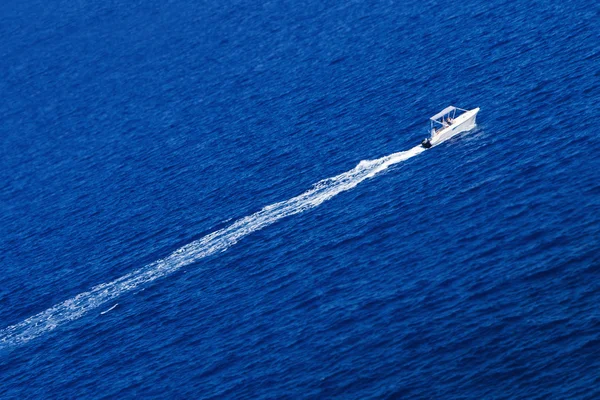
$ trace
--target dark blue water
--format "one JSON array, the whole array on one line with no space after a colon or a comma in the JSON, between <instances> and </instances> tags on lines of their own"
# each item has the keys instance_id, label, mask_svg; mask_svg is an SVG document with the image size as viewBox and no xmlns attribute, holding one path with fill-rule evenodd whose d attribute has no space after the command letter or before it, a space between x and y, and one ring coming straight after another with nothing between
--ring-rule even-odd
<instances>
[{"instance_id":1,"label":"dark blue water","mask_svg":"<svg viewBox=\"0 0 600 400\"><path fill-rule=\"evenodd\" d=\"M471 1L452 4L437 1L361 2L104 1L8 1L0 5L0 388L1 398L529 398L600 398L600 140L598 136L600 93L600 7L594 1ZM481 107L477 129L424 152L415 147L426 134L428 117L450 104L466 108Z\"/></svg>"}]
</instances>

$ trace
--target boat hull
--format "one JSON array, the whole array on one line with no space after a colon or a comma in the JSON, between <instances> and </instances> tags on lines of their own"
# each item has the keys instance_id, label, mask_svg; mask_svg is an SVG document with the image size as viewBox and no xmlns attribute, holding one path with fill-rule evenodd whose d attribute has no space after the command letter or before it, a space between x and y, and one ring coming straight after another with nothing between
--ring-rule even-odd
<instances>
[{"instance_id":1,"label":"boat hull","mask_svg":"<svg viewBox=\"0 0 600 400\"><path fill-rule=\"evenodd\" d=\"M476 108L466 112L458 117L456 119L452 124L431 137L430 140L431 145L433 146L445 141L458 134L464 132L471 130L476 127L476 118L478 111L479 113L480 108Z\"/></svg>"}]
</instances>

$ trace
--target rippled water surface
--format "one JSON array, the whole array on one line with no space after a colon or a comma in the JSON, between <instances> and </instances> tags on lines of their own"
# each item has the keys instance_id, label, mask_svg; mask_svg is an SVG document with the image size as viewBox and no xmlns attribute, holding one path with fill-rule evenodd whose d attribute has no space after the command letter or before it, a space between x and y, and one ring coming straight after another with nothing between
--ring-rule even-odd
<instances>
[{"instance_id":1,"label":"rippled water surface","mask_svg":"<svg viewBox=\"0 0 600 400\"><path fill-rule=\"evenodd\" d=\"M0 260L0 397L5 398L591 398L600 398L600 143L597 124L600 119L600 7L592 1L471 1L455 4L434 1L380 2L163 2L9 1L0 5ZM476 129L426 151L416 145L427 135L427 118L450 104L466 108L481 107Z\"/></svg>"}]
</instances>

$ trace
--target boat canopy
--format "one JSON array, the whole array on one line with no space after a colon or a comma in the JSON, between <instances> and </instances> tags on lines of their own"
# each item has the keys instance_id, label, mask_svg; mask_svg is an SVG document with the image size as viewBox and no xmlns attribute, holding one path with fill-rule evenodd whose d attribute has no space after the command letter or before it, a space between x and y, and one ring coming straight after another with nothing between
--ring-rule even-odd
<instances>
[{"instance_id":1,"label":"boat canopy","mask_svg":"<svg viewBox=\"0 0 600 400\"><path fill-rule=\"evenodd\" d=\"M453 106L449 106L444 109L430 118L430 119L435 121L457 109L457 108Z\"/></svg>"},{"instance_id":2,"label":"boat canopy","mask_svg":"<svg viewBox=\"0 0 600 400\"><path fill-rule=\"evenodd\" d=\"M431 121L436 123L441 124L441 119L447 115L452 118L455 118L456 116L457 111L462 112L466 112L467 110L452 106L449 106L444 109L430 118Z\"/></svg>"}]
</instances>

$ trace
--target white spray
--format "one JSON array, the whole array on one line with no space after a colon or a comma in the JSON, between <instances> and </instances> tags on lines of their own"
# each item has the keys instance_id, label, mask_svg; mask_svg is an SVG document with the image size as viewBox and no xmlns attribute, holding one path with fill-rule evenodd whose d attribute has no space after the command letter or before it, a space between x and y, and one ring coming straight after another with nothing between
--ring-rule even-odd
<instances>
[{"instance_id":1,"label":"white spray","mask_svg":"<svg viewBox=\"0 0 600 400\"><path fill-rule=\"evenodd\" d=\"M23 344L66 323L80 318L85 314L125 293L136 289L155 280L171 274L183 267L203 258L226 250L244 237L274 223L282 218L297 214L313 208L342 192L352 189L366 179L370 178L394 164L399 163L415 156L425 151L420 145L407 151L396 153L374 160L361 161L354 169L316 183L311 189L291 199L266 206L262 210L238 220L229 226L179 248L170 255L131 272L113 281L92 287L89 291L81 293L23 321L0 330L0 348Z\"/></svg>"}]
</instances>

